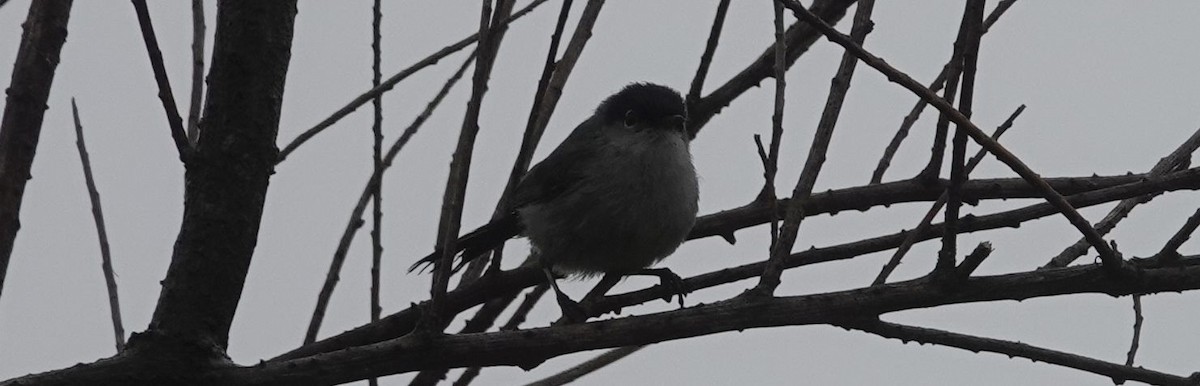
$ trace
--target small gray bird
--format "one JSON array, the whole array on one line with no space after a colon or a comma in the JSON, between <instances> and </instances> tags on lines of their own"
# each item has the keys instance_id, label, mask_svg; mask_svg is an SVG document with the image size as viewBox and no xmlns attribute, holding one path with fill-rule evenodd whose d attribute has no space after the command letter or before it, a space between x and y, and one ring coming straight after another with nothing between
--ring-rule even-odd
<instances>
[{"instance_id":1,"label":"small gray bird","mask_svg":"<svg viewBox=\"0 0 1200 386\"><path fill-rule=\"evenodd\" d=\"M603 101L592 116L579 125L548 157L533 167L518 184L508 204L509 214L461 237L457 244L465 262L481 255L511 237L523 235L529 238L535 258L541 264L563 307L564 315L577 320L579 307L558 289L553 273L586 277L605 274L610 287L622 276L644 274L657 276L683 293L678 276L665 269L646 269L674 252L685 239L694 224L697 211L698 184L689 149L689 135L686 128L687 116L684 101L675 90L655 84L635 82ZM435 262L440 254L436 252L415 263L410 270Z\"/></svg>"}]
</instances>

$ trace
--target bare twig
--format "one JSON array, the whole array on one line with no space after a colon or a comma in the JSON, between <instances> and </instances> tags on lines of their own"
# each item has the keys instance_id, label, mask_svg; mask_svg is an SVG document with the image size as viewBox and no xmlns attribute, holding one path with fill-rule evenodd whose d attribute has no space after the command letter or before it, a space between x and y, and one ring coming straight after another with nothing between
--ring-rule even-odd
<instances>
[{"instance_id":1,"label":"bare twig","mask_svg":"<svg viewBox=\"0 0 1200 386\"><path fill-rule=\"evenodd\" d=\"M868 52L849 38L831 27L794 0L781 0L798 17L808 22L824 34L830 40L842 46L864 62L887 76L889 80L899 84L926 100L967 132L975 141L994 155L1041 192L1046 200L1058 210L1088 241L1099 252L1101 260L1107 271L1112 274L1124 273L1126 267L1121 257L1114 252L1099 233L1095 231L1090 223L1036 173L1000 144L986 135L964 115L943 99L918 83L909 76L892 67L880 58Z\"/></svg>"},{"instance_id":2,"label":"bare twig","mask_svg":"<svg viewBox=\"0 0 1200 386\"><path fill-rule=\"evenodd\" d=\"M190 146L195 147L199 134L199 123L202 105L204 79L205 20L203 0L192 0L193 39L192 44L192 66L191 89L188 118L187 135Z\"/></svg>"},{"instance_id":3,"label":"bare twig","mask_svg":"<svg viewBox=\"0 0 1200 386\"><path fill-rule=\"evenodd\" d=\"M893 138L885 149L871 178L870 184L876 184L881 183L883 175L890 166L892 158L927 105L924 99L919 99L908 115L904 117L900 126ZM981 34L986 34L994 24L1017 0L1002 0L993 10L984 22ZM939 74L930 85L929 89L935 92L940 91L952 71L951 64L956 60L952 54L951 62L947 63ZM954 97L946 96L947 101L952 101Z\"/></svg>"},{"instance_id":4,"label":"bare twig","mask_svg":"<svg viewBox=\"0 0 1200 386\"><path fill-rule=\"evenodd\" d=\"M591 359L580 364L558 373L534 382L527 384L527 386L554 386L565 385L585 376L634 353L645 347L643 344L638 346L629 346L612 349Z\"/></svg>"},{"instance_id":5,"label":"bare twig","mask_svg":"<svg viewBox=\"0 0 1200 386\"><path fill-rule=\"evenodd\" d=\"M788 206L783 226L779 233L779 241L772 245L770 256L759 282L754 291L760 295L771 295L779 284L783 268L783 259L789 255L795 242L800 224L805 217L804 202L808 200L823 165L830 142L858 60L847 51L843 56L836 74L831 81L830 91L804 166L792 194L792 199ZM851 38L860 45L873 27L873 23L870 19L874 4L874 0L861 0L857 7ZM775 5L782 7L783 3L776 0Z\"/></svg>"},{"instance_id":6,"label":"bare twig","mask_svg":"<svg viewBox=\"0 0 1200 386\"><path fill-rule=\"evenodd\" d=\"M957 227L960 207L962 203L961 188L967 177L965 171L967 138L965 130L958 126L952 141L952 152L950 184L947 190L947 202L944 222L947 229L942 239L942 248L939 252L935 270L947 272L954 268L957 254ZM985 0L969 0L964 11L959 42L956 42L956 47L961 44L962 59L961 90L962 94L959 104L959 109L968 119L972 114L974 87L981 28ZM943 129L939 122L939 130Z\"/></svg>"},{"instance_id":7,"label":"bare twig","mask_svg":"<svg viewBox=\"0 0 1200 386\"><path fill-rule=\"evenodd\" d=\"M1146 175L1151 176L1157 176L1169 173L1189 163L1193 152L1200 147L1200 128L1168 155L1157 162ZM1120 202L1100 221L1095 226L1096 231L1102 235L1110 231L1138 205L1149 201L1157 195L1149 195L1147 196L1127 199ZM1067 247L1047 263L1044 267L1061 267L1069 264L1079 257L1086 253L1090 246L1088 239L1082 239Z\"/></svg>"},{"instance_id":8,"label":"bare twig","mask_svg":"<svg viewBox=\"0 0 1200 386\"><path fill-rule=\"evenodd\" d=\"M980 242L971 253L964 257L963 262L955 268L956 281L960 282L965 281L982 263L994 250L990 242Z\"/></svg>"},{"instance_id":9,"label":"bare twig","mask_svg":"<svg viewBox=\"0 0 1200 386\"><path fill-rule=\"evenodd\" d=\"M564 2L555 30L539 84L523 136L521 145L504 190L493 214L493 220L506 215L509 209L507 200L530 166L535 151L554 111L570 76L592 34L592 30L604 3L604 0L589 0L581 14L575 29L560 60L554 61L562 31L565 26L571 2ZM462 277L469 280L475 277L480 269L489 259L475 259ZM492 256L492 270L498 270L500 266L501 249L497 248Z\"/></svg>"},{"instance_id":10,"label":"bare twig","mask_svg":"<svg viewBox=\"0 0 1200 386\"><path fill-rule=\"evenodd\" d=\"M382 312L380 301L382 246L381 234L382 230L382 181L374 181L371 191L372 200L372 256L370 272L371 285L369 295L370 308L369 317L372 322L378 321ZM381 23L382 19L381 0L374 0L372 8L372 88L380 86L381 81ZM382 94L375 97L372 101L374 115L372 127L373 137L373 175L377 178L381 176L383 167L382 150L383 135L382 130L383 113ZM378 386L378 378L372 378L368 380L369 386Z\"/></svg>"},{"instance_id":11,"label":"bare twig","mask_svg":"<svg viewBox=\"0 0 1200 386\"><path fill-rule=\"evenodd\" d=\"M20 225L19 214L26 183L32 177L30 172L42 126L47 101L63 43L67 34L66 28L72 4L71 0L33 2L29 9L28 16L22 25L23 31L13 68L2 119L0 123L0 290L2 290L14 244Z\"/></svg>"},{"instance_id":12,"label":"bare twig","mask_svg":"<svg viewBox=\"0 0 1200 386\"><path fill-rule=\"evenodd\" d=\"M1137 367L1102 361L1083 356L1039 347L1023 343L975 336L934 329L904 325L880 321L843 323L842 327L858 330L888 338L960 348L974 352L986 351L1043 362L1076 369L1109 377L1116 381L1133 380L1159 385L1183 385L1192 384L1192 379Z\"/></svg>"},{"instance_id":13,"label":"bare twig","mask_svg":"<svg viewBox=\"0 0 1200 386\"><path fill-rule=\"evenodd\" d=\"M905 255L915 243L917 238L927 230L938 212L943 208L947 201L947 196L944 192L931 207L917 226L912 230L904 241L897 249L874 280L873 285L883 284L890 275L898 266ZM1021 104L992 135L992 139L998 139L1011 127L1015 120L1024 110L1026 106ZM968 163L964 174L968 176L987 154L986 149L980 149Z\"/></svg>"},{"instance_id":14,"label":"bare twig","mask_svg":"<svg viewBox=\"0 0 1200 386\"><path fill-rule=\"evenodd\" d=\"M441 313L442 302L447 291L454 257L457 253L456 245L461 225L461 217L476 137L480 128L478 120L483 98L488 88L488 83L495 58L505 30L502 26L492 31L490 26L493 15L492 0L482 0L479 31L478 55L472 81L472 90L452 160L443 197L436 245L441 254L435 263L431 288L430 308L424 320L425 326L429 331L441 331L449 316ZM496 11L500 16L511 12L512 0L500 0Z\"/></svg>"},{"instance_id":15,"label":"bare twig","mask_svg":"<svg viewBox=\"0 0 1200 386\"><path fill-rule=\"evenodd\" d=\"M733 101L749 89L756 87L765 79L772 76L774 64L774 43L764 49L764 51L742 70L705 96L688 105L689 120L688 127L690 136L694 138L707 122ZM787 48L786 63L789 67L820 37L820 33L802 21L796 21L785 32ZM812 12L817 14L824 20L834 24L845 16L847 9L857 1L853 0L822 0L813 2Z\"/></svg>"},{"instance_id":16,"label":"bare twig","mask_svg":"<svg viewBox=\"0 0 1200 386\"><path fill-rule=\"evenodd\" d=\"M689 110L693 109L694 104L698 101L713 58L718 45L728 9L730 4L730 0L721 0L718 4L714 18L706 44L705 49L701 57L697 71L693 78L692 82L686 97L686 103Z\"/></svg>"},{"instance_id":17,"label":"bare twig","mask_svg":"<svg viewBox=\"0 0 1200 386\"><path fill-rule=\"evenodd\" d=\"M181 160L186 162L190 154L191 149L169 82L161 54L145 0L131 0L135 9L143 39L147 50L159 92L158 96L162 103L169 125L170 131Z\"/></svg>"},{"instance_id":18,"label":"bare twig","mask_svg":"<svg viewBox=\"0 0 1200 386\"><path fill-rule=\"evenodd\" d=\"M356 97L344 106L316 125L300 134L281 150L277 163L282 162L301 145L379 95L391 90L400 82L419 71L464 48L478 40L480 34L476 33L448 46L447 46L383 81L380 85ZM533 0L530 4L516 12L493 28L502 28L524 16L548 0Z\"/></svg>"},{"instance_id":19,"label":"bare twig","mask_svg":"<svg viewBox=\"0 0 1200 386\"><path fill-rule=\"evenodd\" d=\"M363 223L363 217L374 186L382 181L381 175L391 166L395 158L404 146L432 114L452 88L463 75L474 58L473 53L446 82L433 99L429 102L425 108L403 132L399 138L392 144L383 160L382 168L378 169L370 178L350 216L350 221L344 231L334 255L326 280L318 297L317 303L306 334L305 340L306 344L315 341L318 332L334 289L340 277L340 272L354 236Z\"/></svg>"},{"instance_id":20,"label":"bare twig","mask_svg":"<svg viewBox=\"0 0 1200 386\"><path fill-rule=\"evenodd\" d=\"M784 35L783 18L784 8L778 3L773 1L774 23L774 52L773 75L775 82L773 105L771 140L763 163L764 169L764 185L757 199L766 202L770 207L773 215L770 224L770 232L771 242L767 249L770 254L778 243L779 234L779 220L777 208L776 178L777 174L780 145L782 139L786 84L786 63L785 58L787 50ZM761 150L761 140L756 134L755 140Z\"/></svg>"},{"instance_id":21,"label":"bare twig","mask_svg":"<svg viewBox=\"0 0 1200 386\"><path fill-rule=\"evenodd\" d=\"M84 138L81 121L74 98L72 98L72 111L77 139L76 144L81 161L86 184L92 208L92 212L97 231L99 241L102 263L102 269L105 279L115 340L115 344L117 352L123 351L125 344L125 334L121 317L120 305L108 238L100 200L100 196L96 187Z\"/></svg>"},{"instance_id":22,"label":"bare twig","mask_svg":"<svg viewBox=\"0 0 1200 386\"><path fill-rule=\"evenodd\" d=\"M1143 319L1141 299L1142 295L1140 294L1134 294L1132 298L1134 314L1134 319L1133 330L1130 347L1126 358L1125 366L1133 366L1139 346L1142 327L1143 323Z\"/></svg>"},{"instance_id":23,"label":"bare twig","mask_svg":"<svg viewBox=\"0 0 1200 386\"><path fill-rule=\"evenodd\" d=\"M1157 255L1166 260L1176 260L1180 255L1177 249L1189 239L1191 235L1200 225L1200 208L1198 208L1187 220L1183 226L1170 238Z\"/></svg>"}]
</instances>

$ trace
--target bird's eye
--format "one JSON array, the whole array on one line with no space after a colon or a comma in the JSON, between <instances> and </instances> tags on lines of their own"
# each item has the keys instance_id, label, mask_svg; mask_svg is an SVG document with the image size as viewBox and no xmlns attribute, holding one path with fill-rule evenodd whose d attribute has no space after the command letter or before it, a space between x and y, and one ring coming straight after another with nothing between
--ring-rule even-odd
<instances>
[{"instance_id":1,"label":"bird's eye","mask_svg":"<svg viewBox=\"0 0 1200 386\"><path fill-rule=\"evenodd\" d=\"M626 114L624 120L624 124L627 128L631 128L637 124L637 119L632 110L628 110Z\"/></svg>"}]
</instances>

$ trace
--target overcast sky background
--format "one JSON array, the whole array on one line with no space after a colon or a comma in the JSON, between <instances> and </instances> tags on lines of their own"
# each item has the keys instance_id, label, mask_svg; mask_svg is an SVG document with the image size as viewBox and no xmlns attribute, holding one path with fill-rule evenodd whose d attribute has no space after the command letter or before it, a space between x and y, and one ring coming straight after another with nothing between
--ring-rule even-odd
<instances>
[{"instance_id":1,"label":"overcast sky background","mask_svg":"<svg viewBox=\"0 0 1200 386\"><path fill-rule=\"evenodd\" d=\"M96 238L74 141L69 100L76 96L106 216L127 332L144 330L153 311L182 214L183 172L169 134L132 8L128 2L76 1L23 207L21 228L0 303L0 380L111 356L114 348ZM1045 177L1144 172L1200 126L1199 2L1018 1L982 41L973 121L985 128L995 127L1021 103L1029 107L1001 142ZM581 380L578 384L856 384L1097 385L1111 381L1090 373L999 355L909 344L825 325L732 332L655 345ZM271 184L260 239L231 335L229 355L246 365L299 346L336 243L371 169L369 105L310 141L278 167ZM707 37L716 0L608 1L535 157L541 159L607 95L634 81L653 81L686 91ZM448 165L470 88L463 81L402 153L385 178L384 314L428 297L428 276L406 275L404 268L431 249ZM889 320L1027 343L1123 363L1134 319L1129 298L1080 295L1050 299L960 305L886 315ZM370 1L301 1L279 135L280 147L370 87ZM502 46L485 101L463 222L468 229L487 221L517 151L559 3L552 1L512 26ZM733 102L704 128L692 147L701 181L702 214L749 203L762 186L761 168L751 136L770 135L771 80ZM866 184L885 145L917 98L864 65L859 65L816 191ZM948 59L962 12L961 1L879 1L866 48L926 84ZM477 30L479 1L387 1L384 22L384 77ZM842 50L822 38L788 73L787 104L779 181L781 196L795 183ZM1200 369L1197 294L1165 294L1144 298L1145 322L1137 365L1184 376ZM1033 270L1079 237L1060 216L1009 229L961 236L960 246L990 240L997 249L977 273L990 274ZM928 206L927 202L810 218L801 226L797 251L913 228ZM773 40L770 1L734 1L705 91L719 86L758 55ZM1138 209L1111 234L1126 255L1154 254L1197 206L1195 192L1169 193ZM769 237L765 226L739 232L736 247L715 238L691 241L663 263L685 277L766 258ZM368 321L369 236L364 227L352 249L322 332L326 337ZM779 294L796 295L869 285L892 250L786 272ZM152 2L151 11L179 106L186 109L190 71L190 8L186 2ZM385 96L384 128L389 145L467 55L465 50L414 76ZM936 115L925 112L884 180L906 179L924 165ZM553 359L529 372L514 368L485 369L477 385L519 384L544 377L598 354L590 351ZM0 74L10 74L29 1L13 0L0 9ZM937 242L916 246L892 280L916 277L932 268ZM692 294L689 304L725 299L755 284L750 280ZM544 326L559 315L553 302L543 301L525 326ZM974 177L1010 177L1014 174L990 157L977 170ZM988 213L1036 201L1018 200L963 209L965 213ZM615 292L655 284L652 279L628 279ZM569 282L564 289L579 298L593 282ZM643 314L672 308L658 302L624 312ZM210 52L215 2L207 2ZM1110 205L1082 211L1096 222ZM509 243L510 257L528 248L524 241ZM386 378L385 384L406 384L411 374ZM1197 244L1190 241L1181 252L1195 254ZM852 14L838 28L848 32Z\"/></svg>"}]
</instances>

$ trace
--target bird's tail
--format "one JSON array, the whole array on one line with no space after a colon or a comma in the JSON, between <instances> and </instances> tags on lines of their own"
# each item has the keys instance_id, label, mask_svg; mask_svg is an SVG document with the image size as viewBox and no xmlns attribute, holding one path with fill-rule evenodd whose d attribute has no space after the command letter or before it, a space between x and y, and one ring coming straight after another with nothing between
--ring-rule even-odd
<instances>
[{"instance_id":1,"label":"bird's tail","mask_svg":"<svg viewBox=\"0 0 1200 386\"><path fill-rule=\"evenodd\" d=\"M512 213L485 225L460 237L456 243L456 250L462 252L462 258L452 271L456 272L472 260L497 247L505 241L518 235L521 230L521 225L516 213ZM409 267L408 272L418 271L423 272L434 264L441 255L441 249L439 248L432 253L421 259Z\"/></svg>"}]
</instances>

